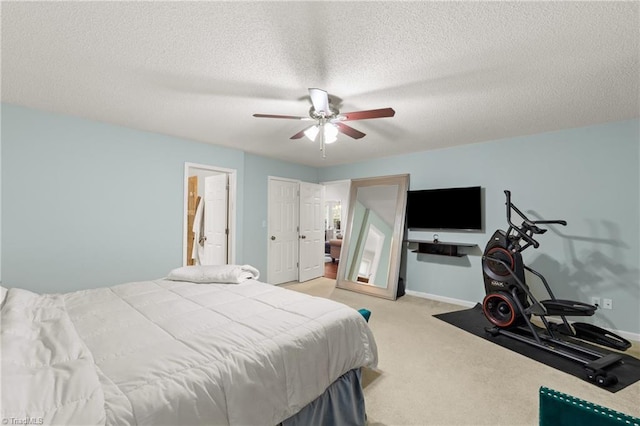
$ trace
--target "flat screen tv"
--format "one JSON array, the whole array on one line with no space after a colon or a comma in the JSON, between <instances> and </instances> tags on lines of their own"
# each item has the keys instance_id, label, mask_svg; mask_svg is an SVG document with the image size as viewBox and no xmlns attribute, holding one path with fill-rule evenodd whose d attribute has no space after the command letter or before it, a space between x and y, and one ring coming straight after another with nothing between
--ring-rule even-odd
<instances>
[{"instance_id":1,"label":"flat screen tv","mask_svg":"<svg viewBox=\"0 0 640 426\"><path fill-rule=\"evenodd\" d=\"M482 216L481 187L476 186L472 187L435 189L409 191L407 199L407 226L411 229L440 230L482 230Z\"/></svg>"}]
</instances>

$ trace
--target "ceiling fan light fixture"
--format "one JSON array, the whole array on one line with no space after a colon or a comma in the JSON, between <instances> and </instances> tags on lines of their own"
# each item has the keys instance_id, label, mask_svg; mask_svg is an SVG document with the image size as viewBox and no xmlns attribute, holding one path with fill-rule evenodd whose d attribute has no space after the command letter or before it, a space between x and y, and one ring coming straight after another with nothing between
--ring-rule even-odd
<instances>
[{"instance_id":1,"label":"ceiling fan light fixture","mask_svg":"<svg viewBox=\"0 0 640 426\"><path fill-rule=\"evenodd\" d=\"M341 114L337 107L331 104L329 96L326 91L316 88L309 88L309 97L312 104L309 110L309 117L269 114L253 114L254 117L265 118L291 119L296 120L315 121L315 124L294 134L290 139L295 140L300 139L306 136L310 141L315 142L318 138L323 158L326 157L325 145L335 143L339 132L354 139L359 139L365 136L364 133L344 123L349 121L375 119L375 118L394 117L395 111L391 108L385 108L355 111Z\"/></svg>"},{"instance_id":2,"label":"ceiling fan light fixture","mask_svg":"<svg viewBox=\"0 0 640 426\"><path fill-rule=\"evenodd\" d=\"M307 138L313 142L314 142L316 138L319 131L319 127L318 125L314 125L305 130L304 133Z\"/></svg>"},{"instance_id":3,"label":"ceiling fan light fixture","mask_svg":"<svg viewBox=\"0 0 640 426\"><path fill-rule=\"evenodd\" d=\"M338 133L338 129L335 125L331 124L326 124L324 127L325 144L330 144L336 142Z\"/></svg>"}]
</instances>

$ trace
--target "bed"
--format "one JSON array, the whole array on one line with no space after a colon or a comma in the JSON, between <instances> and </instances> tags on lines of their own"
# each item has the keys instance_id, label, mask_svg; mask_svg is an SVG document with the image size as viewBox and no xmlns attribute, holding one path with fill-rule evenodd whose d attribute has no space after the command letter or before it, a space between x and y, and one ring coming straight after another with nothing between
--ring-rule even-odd
<instances>
[{"instance_id":1,"label":"bed","mask_svg":"<svg viewBox=\"0 0 640 426\"><path fill-rule=\"evenodd\" d=\"M259 282L256 269L247 266L230 265L223 267L189 267L176 269L166 278L61 294L37 294L21 289L3 290L2 307L2 418L41 419L44 424L178 424L253 425L308 424L355 410L351 422L360 423L364 410L359 368L377 365L377 350L374 338L365 320L356 310L331 300L315 297Z\"/></svg>"}]
</instances>

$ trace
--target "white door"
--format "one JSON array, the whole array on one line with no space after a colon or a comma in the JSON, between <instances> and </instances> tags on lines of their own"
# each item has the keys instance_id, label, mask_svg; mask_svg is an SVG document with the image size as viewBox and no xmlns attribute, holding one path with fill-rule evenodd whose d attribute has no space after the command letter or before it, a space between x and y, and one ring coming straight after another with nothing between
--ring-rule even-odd
<instances>
[{"instance_id":1,"label":"white door","mask_svg":"<svg viewBox=\"0 0 640 426\"><path fill-rule=\"evenodd\" d=\"M210 176L216 176L221 174L226 175L226 202L224 214L226 218L226 239L223 244L226 246L226 254L222 263L235 263L235 228L236 206L236 191L237 171L232 169L227 169L201 164L185 162L184 175L183 233L183 266L188 265L193 252L189 240L193 241L193 235L188 232L193 229L192 224L196 217L190 218L190 207L192 210L194 201L190 199L200 196L203 203L205 196L205 179ZM203 227L202 233L199 237L203 240L206 235L204 231L204 215L200 218ZM194 179L197 179L197 188L190 187L188 183ZM204 260L204 245L199 252ZM220 203L214 203L212 204L221 207ZM222 217L220 214L215 216Z\"/></svg>"},{"instance_id":2,"label":"white door","mask_svg":"<svg viewBox=\"0 0 640 426\"><path fill-rule=\"evenodd\" d=\"M227 246L228 220L227 214L228 196L227 174L222 174L205 177L204 202L204 233L205 237L204 246L204 253L201 260L202 265L222 265L227 264L227 254L228 250Z\"/></svg>"},{"instance_id":3,"label":"white door","mask_svg":"<svg viewBox=\"0 0 640 426\"><path fill-rule=\"evenodd\" d=\"M268 281L272 284L278 284L298 280L298 220L299 216L298 191L298 182L269 178L268 197Z\"/></svg>"},{"instance_id":4,"label":"white door","mask_svg":"<svg viewBox=\"0 0 640 426\"><path fill-rule=\"evenodd\" d=\"M299 249L299 276L298 280L302 282L322 276L324 273L324 243L325 239L324 232L324 200L323 194L324 190L323 185L300 182L300 205L299 236L300 240Z\"/></svg>"}]
</instances>

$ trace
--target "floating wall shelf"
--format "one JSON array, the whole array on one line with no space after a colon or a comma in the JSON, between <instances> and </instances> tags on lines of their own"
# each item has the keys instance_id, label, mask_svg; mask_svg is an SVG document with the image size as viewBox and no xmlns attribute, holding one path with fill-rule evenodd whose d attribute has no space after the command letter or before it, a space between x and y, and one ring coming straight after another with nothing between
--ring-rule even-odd
<instances>
[{"instance_id":1,"label":"floating wall shelf","mask_svg":"<svg viewBox=\"0 0 640 426\"><path fill-rule=\"evenodd\" d=\"M466 243L450 242L427 240L406 240L409 244L409 249L416 253L420 253L456 257L462 257L468 255L457 250L460 248L471 248L477 246L476 244Z\"/></svg>"}]
</instances>

